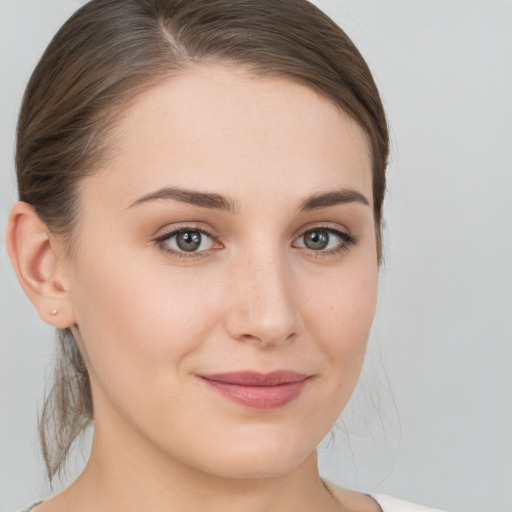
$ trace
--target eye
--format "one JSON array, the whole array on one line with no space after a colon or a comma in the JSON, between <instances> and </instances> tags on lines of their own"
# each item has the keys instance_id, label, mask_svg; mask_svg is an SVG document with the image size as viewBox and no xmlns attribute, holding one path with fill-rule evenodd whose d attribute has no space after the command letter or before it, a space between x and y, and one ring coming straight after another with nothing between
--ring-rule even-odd
<instances>
[{"instance_id":1,"label":"eye","mask_svg":"<svg viewBox=\"0 0 512 512\"><path fill-rule=\"evenodd\" d=\"M355 238L351 235L345 232L332 228L319 227L308 230L301 235L293 244L293 246L307 249L318 252L329 253L336 253L348 249L348 247L356 242Z\"/></svg>"},{"instance_id":2,"label":"eye","mask_svg":"<svg viewBox=\"0 0 512 512\"><path fill-rule=\"evenodd\" d=\"M169 252L185 256L186 253L200 253L213 248L215 242L210 234L203 230L187 228L181 228L179 229L163 235L157 239L163 249Z\"/></svg>"}]
</instances>

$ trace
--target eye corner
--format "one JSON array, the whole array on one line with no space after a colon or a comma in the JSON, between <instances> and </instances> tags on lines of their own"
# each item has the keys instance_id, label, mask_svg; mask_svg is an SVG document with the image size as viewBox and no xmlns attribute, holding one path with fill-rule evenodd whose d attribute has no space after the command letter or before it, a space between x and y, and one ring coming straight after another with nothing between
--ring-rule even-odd
<instances>
[{"instance_id":1,"label":"eye corner","mask_svg":"<svg viewBox=\"0 0 512 512\"><path fill-rule=\"evenodd\" d=\"M207 229L194 225L185 225L176 226L169 228L163 233L154 238L154 242L161 251L173 257L183 260L190 260L204 258L208 257L214 251L224 248L223 244ZM177 239L180 235L190 235L181 240ZM200 247L205 243L205 239L207 239L206 247Z\"/></svg>"},{"instance_id":2,"label":"eye corner","mask_svg":"<svg viewBox=\"0 0 512 512\"><path fill-rule=\"evenodd\" d=\"M331 226L320 225L310 227L302 231L302 233L292 241L291 246L305 252L314 257L325 257L337 255L348 250L358 242L357 238L347 231ZM313 237L312 244L308 246L308 243L303 240L306 236L315 233L320 236Z\"/></svg>"}]
</instances>

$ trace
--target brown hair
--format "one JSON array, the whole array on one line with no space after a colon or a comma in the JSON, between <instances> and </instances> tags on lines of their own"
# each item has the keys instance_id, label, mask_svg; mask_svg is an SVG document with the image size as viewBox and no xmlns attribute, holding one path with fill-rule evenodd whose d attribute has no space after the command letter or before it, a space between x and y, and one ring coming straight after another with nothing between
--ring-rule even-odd
<instances>
[{"instance_id":1,"label":"brown hair","mask_svg":"<svg viewBox=\"0 0 512 512\"><path fill-rule=\"evenodd\" d=\"M79 216L77 196L81 179L96 171L108 156L112 141L108 139L109 129L122 114L124 106L140 92L198 63L217 62L246 67L258 75L287 77L305 84L326 97L358 122L368 137L373 157L373 203L379 261L381 257L381 224L389 141L385 116L377 88L365 61L347 35L320 10L305 0L92 0L79 9L56 34L42 57L27 86L18 122L16 162L20 199L32 205L41 219L55 235L64 237L72 252L74 227ZM50 480L63 466L71 444L93 418L93 405L88 374L76 343L69 329L59 330L59 352L52 387L44 403L39 425L43 454Z\"/></svg>"}]
</instances>

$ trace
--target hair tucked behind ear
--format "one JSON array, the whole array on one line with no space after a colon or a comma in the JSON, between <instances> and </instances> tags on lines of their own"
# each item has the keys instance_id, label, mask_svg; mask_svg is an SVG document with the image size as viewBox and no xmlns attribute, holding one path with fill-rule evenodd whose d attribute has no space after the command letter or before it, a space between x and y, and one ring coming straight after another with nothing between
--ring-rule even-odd
<instances>
[{"instance_id":1,"label":"hair tucked behind ear","mask_svg":"<svg viewBox=\"0 0 512 512\"><path fill-rule=\"evenodd\" d=\"M73 442L84 430L93 419L93 405L89 377L84 361L72 334L69 329L57 329L58 341L56 363L50 390L46 395L39 421L39 432L43 456L49 478L52 480L54 476L63 466Z\"/></svg>"},{"instance_id":2,"label":"hair tucked behind ear","mask_svg":"<svg viewBox=\"0 0 512 512\"><path fill-rule=\"evenodd\" d=\"M385 114L372 76L362 56L344 32L316 7L305 0L92 0L77 11L58 32L43 55L27 86L18 122L16 164L20 199L32 205L52 233L64 239L71 260L78 249L76 244L80 213L80 181L97 171L108 158L115 144L110 129L122 115L125 107L139 93L196 65L215 62L244 67L258 75L286 77L302 83L323 95L359 123L368 137L373 159L373 203L377 244L376 258L381 258L381 223L389 140ZM89 378L77 345L69 330L59 332L59 349L53 386L44 404L40 425L42 449L50 479L60 470L74 439L94 417Z\"/></svg>"}]
</instances>

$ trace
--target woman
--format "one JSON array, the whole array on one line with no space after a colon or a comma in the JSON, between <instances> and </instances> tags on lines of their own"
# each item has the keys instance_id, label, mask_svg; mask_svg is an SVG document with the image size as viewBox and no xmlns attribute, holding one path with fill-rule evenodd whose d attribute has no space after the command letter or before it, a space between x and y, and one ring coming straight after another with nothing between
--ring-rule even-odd
<instances>
[{"instance_id":1,"label":"woman","mask_svg":"<svg viewBox=\"0 0 512 512\"><path fill-rule=\"evenodd\" d=\"M8 250L20 283L44 321L59 329L61 353L54 385L40 418L43 451L50 479L60 469L73 439L94 419L94 440L88 463L79 478L62 492L30 509L34 512L164 510L392 511L425 509L387 497L364 495L335 487L319 478L315 449L345 406L358 379L375 310L378 268L381 255L381 223L388 145L386 121L376 86L361 55L340 28L306 1L93 0L80 9L55 36L30 80L20 114L16 160L20 198L9 218Z\"/></svg>"}]
</instances>

